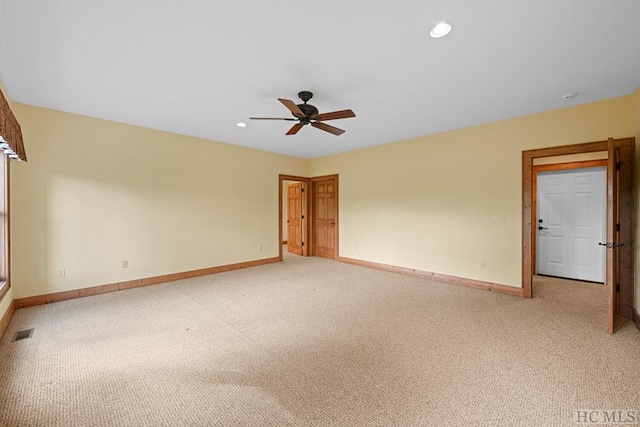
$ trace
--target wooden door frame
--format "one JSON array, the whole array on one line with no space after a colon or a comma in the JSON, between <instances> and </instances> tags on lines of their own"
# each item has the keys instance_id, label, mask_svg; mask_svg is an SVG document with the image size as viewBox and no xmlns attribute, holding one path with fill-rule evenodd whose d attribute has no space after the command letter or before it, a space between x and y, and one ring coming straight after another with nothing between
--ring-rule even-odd
<instances>
[{"instance_id":1,"label":"wooden door frame","mask_svg":"<svg viewBox=\"0 0 640 427\"><path fill-rule=\"evenodd\" d=\"M282 189L284 181L295 181L303 183L303 214L305 215L303 227L303 256L315 256L313 252L313 208L312 203L314 198L313 187L313 182L329 179L335 179L336 210L335 239L336 246L334 259L339 260L339 175L337 174L320 176L311 178L284 174L280 174L278 181L278 213L278 233L279 261L283 260L282 238L283 232L283 211L282 206L284 198Z\"/></svg>"},{"instance_id":2,"label":"wooden door frame","mask_svg":"<svg viewBox=\"0 0 640 427\"><path fill-rule=\"evenodd\" d=\"M279 253L278 257L281 262L283 258L282 238L283 234L283 210L282 208L284 199L283 188L284 181L294 181L302 183L303 193L302 201L303 205L302 207L304 218L302 230L303 229L303 256L309 256L309 245L304 241L309 239L310 234L310 226L309 213L311 209L310 202L311 184L310 186L311 179L304 177L280 174L278 182L279 183L278 198L279 202L278 207L278 218L279 224L278 231Z\"/></svg>"},{"instance_id":3,"label":"wooden door frame","mask_svg":"<svg viewBox=\"0 0 640 427\"><path fill-rule=\"evenodd\" d=\"M310 219L309 223L312 230L315 230L314 223L315 217L314 219L313 212L315 211L314 200L315 200L314 193L314 186L316 182L327 180L333 180L335 188L335 197L336 219L334 231L334 238L335 246L334 259L339 260L339 174L334 174L332 175L325 175L311 178L311 190L309 196L311 203L309 214ZM313 231L309 235L309 244L311 255L316 257L315 250L314 239L315 237Z\"/></svg>"},{"instance_id":4,"label":"wooden door frame","mask_svg":"<svg viewBox=\"0 0 640 427\"><path fill-rule=\"evenodd\" d=\"M532 273L533 275L537 274L537 239L538 233L535 232L535 226L537 223L537 188L538 176L540 172L563 171L601 167L607 167L608 163L608 159L603 159L599 160L594 160L573 162L538 165L533 165L532 169L533 173L532 184L532 223L534 224L534 228L532 244ZM606 212L606 196L604 202Z\"/></svg>"},{"instance_id":5,"label":"wooden door frame","mask_svg":"<svg viewBox=\"0 0 640 427\"><path fill-rule=\"evenodd\" d=\"M523 151L522 156L522 278L523 297L532 298L532 279L534 270L533 245L535 229L534 218L532 210L533 206L533 166L534 159L546 157L588 153L594 152L609 151L609 140ZM635 138L610 139L617 148L633 148L635 144ZM615 218L607 211L607 229L612 229ZM615 310L615 301L608 297L608 310ZM610 168L607 167L607 189L612 185L611 180ZM620 266L624 268L633 268L633 264L629 266ZM609 297L613 289L607 288ZM614 328L608 329L611 325L607 325L608 331L612 332ZM634 154L631 160L635 161ZM634 286L633 281L630 286ZM614 285L610 283L608 287Z\"/></svg>"}]
</instances>

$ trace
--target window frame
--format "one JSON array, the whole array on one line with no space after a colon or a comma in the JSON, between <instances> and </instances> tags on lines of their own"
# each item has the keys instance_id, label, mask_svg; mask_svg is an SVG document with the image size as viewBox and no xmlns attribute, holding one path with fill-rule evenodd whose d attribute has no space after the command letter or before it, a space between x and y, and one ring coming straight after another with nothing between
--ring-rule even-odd
<instances>
[{"instance_id":1,"label":"window frame","mask_svg":"<svg viewBox=\"0 0 640 427\"><path fill-rule=\"evenodd\" d=\"M10 210L9 202L10 181L10 172L9 159L6 153L0 152L1 159L0 169L0 173L4 174L4 184L0 189L2 200L4 207L4 211L0 211L1 218L0 223L0 233L5 237L0 239L0 244L4 245L0 253L0 300L2 300L10 288L11 284L10 277Z\"/></svg>"}]
</instances>

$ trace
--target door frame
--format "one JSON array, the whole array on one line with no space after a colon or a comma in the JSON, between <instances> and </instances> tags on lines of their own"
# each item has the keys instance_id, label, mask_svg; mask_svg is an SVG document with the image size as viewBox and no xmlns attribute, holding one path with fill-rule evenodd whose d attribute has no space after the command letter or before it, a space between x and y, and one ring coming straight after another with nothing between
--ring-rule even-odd
<instances>
[{"instance_id":1,"label":"door frame","mask_svg":"<svg viewBox=\"0 0 640 427\"><path fill-rule=\"evenodd\" d=\"M562 171L566 171L599 167L607 167L608 163L608 159L603 159L599 160L595 160L572 162L550 164L538 165L533 165L532 194L532 221L534 225L537 224L537 193L538 189L537 185L538 181L538 176L540 172ZM533 260L532 271L533 275L537 274L537 244L538 234L534 229L532 244L532 256ZM604 204L605 212L606 210L606 198L605 196Z\"/></svg>"},{"instance_id":2,"label":"door frame","mask_svg":"<svg viewBox=\"0 0 640 427\"><path fill-rule=\"evenodd\" d=\"M606 151L608 152L608 160L611 161L611 147L614 146L619 149L630 149L632 153L631 157L631 171L633 171L635 159L634 149L635 145L635 138L631 137L586 143L522 151L522 279L523 297L532 298L532 281L534 269L533 246L535 227L533 221L533 166L534 159L548 157ZM616 291L612 281L607 280L607 304L608 308L607 333L614 333L614 328L611 313L616 313L617 298L615 298ZM624 259L622 265L615 266L627 273L631 272L629 283L621 283L626 287L632 287L623 291L633 299L634 286L633 279L633 260ZM607 166L607 197L608 201L614 186L613 177L617 175ZM613 230L616 219L609 208L607 212L607 230ZM633 227L633 203L629 206L625 206L627 216L631 215L630 225L625 219L620 220L628 227ZM609 267L611 263L607 262L607 279L613 274ZM629 233L633 238L633 229Z\"/></svg>"},{"instance_id":3,"label":"door frame","mask_svg":"<svg viewBox=\"0 0 640 427\"><path fill-rule=\"evenodd\" d=\"M334 259L339 259L339 174L335 174L320 176L311 178L284 174L280 174L278 181L278 233L279 261L283 260L282 236L283 234L283 211L282 206L284 198L283 193L283 181L294 181L301 182L304 191L303 202L303 214L305 217L303 223L303 256L316 256L313 252L313 243L314 239L313 224L313 182L329 179L335 179L336 199L336 222L334 232L335 243L336 245Z\"/></svg>"}]
</instances>

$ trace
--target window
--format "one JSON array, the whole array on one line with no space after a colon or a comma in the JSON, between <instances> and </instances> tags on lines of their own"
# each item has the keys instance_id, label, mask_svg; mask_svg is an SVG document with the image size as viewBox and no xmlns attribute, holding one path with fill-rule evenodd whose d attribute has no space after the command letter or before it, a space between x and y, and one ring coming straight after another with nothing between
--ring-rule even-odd
<instances>
[{"instance_id":1,"label":"window","mask_svg":"<svg viewBox=\"0 0 640 427\"><path fill-rule=\"evenodd\" d=\"M9 258L8 244L9 238L8 215L8 195L9 191L8 184L8 156L4 153L0 152L0 300L8 288L9 284L8 278Z\"/></svg>"},{"instance_id":2,"label":"window","mask_svg":"<svg viewBox=\"0 0 640 427\"><path fill-rule=\"evenodd\" d=\"M27 160L23 142L23 138L20 126L11 110L10 106L4 95L2 88L0 88L0 148L3 152L0 152L0 298L2 298L10 286L9 261L10 256L9 247L9 168L8 163L10 159L17 161L25 161Z\"/></svg>"}]
</instances>

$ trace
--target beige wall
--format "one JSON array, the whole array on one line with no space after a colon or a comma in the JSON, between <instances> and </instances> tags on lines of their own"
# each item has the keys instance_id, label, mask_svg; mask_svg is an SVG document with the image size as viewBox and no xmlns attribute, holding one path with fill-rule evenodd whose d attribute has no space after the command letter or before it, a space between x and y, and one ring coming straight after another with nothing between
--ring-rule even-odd
<instances>
[{"instance_id":1,"label":"beige wall","mask_svg":"<svg viewBox=\"0 0 640 427\"><path fill-rule=\"evenodd\" d=\"M15 103L14 111L23 129L29 162L14 164L11 175L13 249L12 254L13 298L18 298L278 256L278 174L307 175L307 160L172 134L24 105ZM65 270L65 278L57 277L60 270ZM129 267L122 269L122 260L127 260Z\"/></svg>"},{"instance_id":2,"label":"beige wall","mask_svg":"<svg viewBox=\"0 0 640 427\"><path fill-rule=\"evenodd\" d=\"M521 159L523 150L587 142L631 136L636 133L633 110L635 101L634 95L618 98L414 139L317 159L310 161L310 176L338 173L340 177L340 255L347 257L521 287Z\"/></svg>"},{"instance_id":3,"label":"beige wall","mask_svg":"<svg viewBox=\"0 0 640 427\"><path fill-rule=\"evenodd\" d=\"M635 256L635 307L637 311L640 311L640 195L640 139L640 87L638 87L634 96L635 102L635 126L636 148L636 166L635 201L635 226L636 236L634 244Z\"/></svg>"},{"instance_id":4,"label":"beige wall","mask_svg":"<svg viewBox=\"0 0 640 427\"><path fill-rule=\"evenodd\" d=\"M521 234L521 151L528 149L578 143L640 134L640 93L628 96L390 144L309 161L18 104L13 105L24 132L29 163L12 164L13 296L18 298L133 279L277 256L277 186L279 173L306 176L340 173L340 255L354 258L516 286L520 286ZM0 314L8 307L7 298L0 303ZM122 260L129 261L129 269L121 269ZM64 268L65 278L56 277Z\"/></svg>"}]
</instances>

